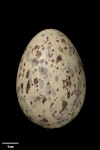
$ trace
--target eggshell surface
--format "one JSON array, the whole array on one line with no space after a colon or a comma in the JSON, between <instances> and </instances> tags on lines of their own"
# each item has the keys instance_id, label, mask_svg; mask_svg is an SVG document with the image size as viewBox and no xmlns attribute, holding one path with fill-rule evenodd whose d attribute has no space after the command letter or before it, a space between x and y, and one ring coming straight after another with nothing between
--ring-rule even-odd
<instances>
[{"instance_id":1,"label":"eggshell surface","mask_svg":"<svg viewBox=\"0 0 100 150\"><path fill-rule=\"evenodd\" d=\"M16 90L19 104L22 110L26 117L34 123L41 126L45 128L58 128L63 126L67 124L73 120L77 116L81 109L85 98L86 88L86 81L85 74L81 59L74 45L66 35L60 31L55 29L46 29L41 31L32 38L26 47L19 64L18 69L16 83Z\"/></svg>"}]
</instances>

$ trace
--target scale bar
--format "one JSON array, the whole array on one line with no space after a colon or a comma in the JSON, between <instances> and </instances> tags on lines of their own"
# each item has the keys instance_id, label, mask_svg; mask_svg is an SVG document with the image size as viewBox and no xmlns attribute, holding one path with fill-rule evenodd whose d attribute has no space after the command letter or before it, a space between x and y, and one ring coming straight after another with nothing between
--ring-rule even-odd
<instances>
[{"instance_id":1,"label":"scale bar","mask_svg":"<svg viewBox=\"0 0 100 150\"><path fill-rule=\"evenodd\" d=\"M2 142L2 144L20 144L17 142Z\"/></svg>"}]
</instances>

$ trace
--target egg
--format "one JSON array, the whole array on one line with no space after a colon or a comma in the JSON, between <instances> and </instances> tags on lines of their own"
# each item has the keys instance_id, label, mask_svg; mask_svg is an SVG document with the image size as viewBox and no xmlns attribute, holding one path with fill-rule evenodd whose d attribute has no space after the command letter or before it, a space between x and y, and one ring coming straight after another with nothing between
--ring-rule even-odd
<instances>
[{"instance_id":1,"label":"egg","mask_svg":"<svg viewBox=\"0 0 100 150\"><path fill-rule=\"evenodd\" d=\"M86 80L84 68L81 59L77 50L74 45L68 37L62 32L56 29L44 29L38 33L30 40L25 49L19 63L16 80L16 91L20 107L25 116L32 122L44 128L48 128L50 129L63 127L72 121L79 113L83 105L85 97L86 91Z\"/></svg>"}]
</instances>

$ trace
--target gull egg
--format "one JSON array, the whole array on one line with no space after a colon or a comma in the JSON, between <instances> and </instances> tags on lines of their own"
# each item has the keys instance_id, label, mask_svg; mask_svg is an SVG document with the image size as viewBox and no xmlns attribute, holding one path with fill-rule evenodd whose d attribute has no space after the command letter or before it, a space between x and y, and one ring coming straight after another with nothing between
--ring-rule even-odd
<instances>
[{"instance_id":1,"label":"gull egg","mask_svg":"<svg viewBox=\"0 0 100 150\"><path fill-rule=\"evenodd\" d=\"M78 114L82 108L85 97L86 89L86 81L85 74L82 62L77 50L73 44L70 40L65 34L58 30L54 29L46 29L41 31L32 38L26 47L24 51L19 64L18 69L16 80L16 91L20 107L25 116L34 123L45 128L57 128L62 127L72 121Z\"/></svg>"}]
</instances>

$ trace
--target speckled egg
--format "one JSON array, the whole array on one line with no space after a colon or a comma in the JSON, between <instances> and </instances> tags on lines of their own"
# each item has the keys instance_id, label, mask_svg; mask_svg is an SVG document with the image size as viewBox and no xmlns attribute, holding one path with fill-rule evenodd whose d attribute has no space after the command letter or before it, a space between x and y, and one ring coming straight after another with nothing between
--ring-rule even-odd
<instances>
[{"instance_id":1,"label":"speckled egg","mask_svg":"<svg viewBox=\"0 0 100 150\"><path fill-rule=\"evenodd\" d=\"M28 44L22 56L18 69L16 83L16 90L19 104L22 110L26 117L34 123L41 126L45 128L58 128L63 126L67 124L73 120L77 116L81 109L85 98L86 88L86 83L85 74L81 60L77 50L70 40L65 34L58 30L54 29L45 29L34 36Z\"/></svg>"}]
</instances>

